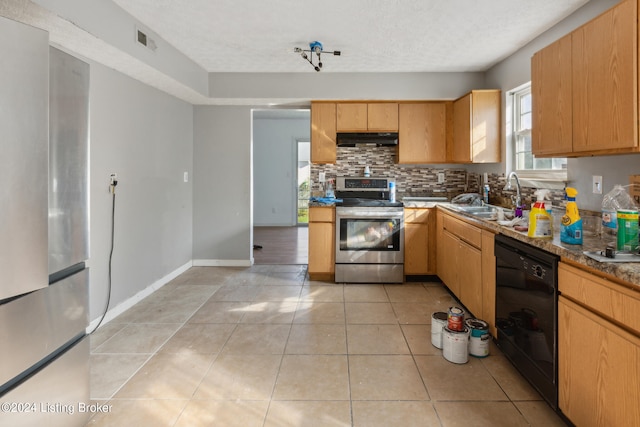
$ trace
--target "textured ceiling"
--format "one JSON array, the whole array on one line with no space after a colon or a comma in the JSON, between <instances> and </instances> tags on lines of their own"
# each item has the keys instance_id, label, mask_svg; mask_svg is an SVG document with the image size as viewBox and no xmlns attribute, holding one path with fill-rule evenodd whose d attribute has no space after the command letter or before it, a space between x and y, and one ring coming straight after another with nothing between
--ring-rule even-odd
<instances>
[{"instance_id":1,"label":"textured ceiling","mask_svg":"<svg viewBox=\"0 0 640 427\"><path fill-rule=\"evenodd\" d=\"M308 48L309 41L320 40L327 51L340 50L343 56L323 55L324 72L423 72L484 71L509 55L588 1L584 0L291 0L250 1L243 0L113 0L150 29L210 72L313 72L310 65L293 52L294 47Z\"/></svg>"}]
</instances>

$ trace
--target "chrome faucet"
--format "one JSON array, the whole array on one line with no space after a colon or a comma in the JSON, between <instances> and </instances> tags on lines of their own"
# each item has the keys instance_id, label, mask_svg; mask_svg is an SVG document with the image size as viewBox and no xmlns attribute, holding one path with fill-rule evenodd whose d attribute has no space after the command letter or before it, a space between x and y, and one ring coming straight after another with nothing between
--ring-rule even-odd
<instances>
[{"instance_id":1,"label":"chrome faucet","mask_svg":"<svg viewBox=\"0 0 640 427\"><path fill-rule=\"evenodd\" d=\"M508 191L513 190L511 180L512 182L512 177L515 177L516 181L517 188L516 189L516 202L515 200L516 205L516 209L520 208L522 204L521 193L521 188L520 184L519 179L515 171L512 171L508 176L505 187L504 186L503 190Z\"/></svg>"}]
</instances>

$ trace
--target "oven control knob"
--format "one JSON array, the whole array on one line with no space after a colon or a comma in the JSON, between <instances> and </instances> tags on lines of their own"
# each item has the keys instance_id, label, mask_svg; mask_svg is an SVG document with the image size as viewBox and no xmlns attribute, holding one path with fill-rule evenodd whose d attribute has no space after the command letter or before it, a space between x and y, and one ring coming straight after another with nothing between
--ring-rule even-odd
<instances>
[{"instance_id":1,"label":"oven control knob","mask_svg":"<svg viewBox=\"0 0 640 427\"><path fill-rule=\"evenodd\" d=\"M539 278L543 278L544 276L545 271L544 270L540 265L536 265L533 267L534 275Z\"/></svg>"}]
</instances>

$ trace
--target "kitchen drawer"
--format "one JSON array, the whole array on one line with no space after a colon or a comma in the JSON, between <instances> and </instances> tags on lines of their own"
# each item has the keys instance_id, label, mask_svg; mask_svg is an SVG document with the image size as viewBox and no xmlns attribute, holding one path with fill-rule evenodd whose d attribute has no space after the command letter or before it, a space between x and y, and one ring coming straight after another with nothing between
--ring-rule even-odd
<instances>
[{"instance_id":1,"label":"kitchen drawer","mask_svg":"<svg viewBox=\"0 0 640 427\"><path fill-rule=\"evenodd\" d=\"M309 210L309 222L335 222L335 208L331 206L326 207L311 207Z\"/></svg>"},{"instance_id":2,"label":"kitchen drawer","mask_svg":"<svg viewBox=\"0 0 640 427\"><path fill-rule=\"evenodd\" d=\"M481 236L481 229L478 228L452 217L447 215L443 216L443 222L444 228L462 240L478 248L481 248L482 237Z\"/></svg>"},{"instance_id":3,"label":"kitchen drawer","mask_svg":"<svg viewBox=\"0 0 640 427\"><path fill-rule=\"evenodd\" d=\"M640 335L640 293L608 280L589 273L561 262L558 271L558 286L562 295L582 304L586 307L627 327L636 333Z\"/></svg>"},{"instance_id":4,"label":"kitchen drawer","mask_svg":"<svg viewBox=\"0 0 640 427\"><path fill-rule=\"evenodd\" d=\"M431 209L427 208L404 208L404 219L405 223L428 223L428 221Z\"/></svg>"}]
</instances>

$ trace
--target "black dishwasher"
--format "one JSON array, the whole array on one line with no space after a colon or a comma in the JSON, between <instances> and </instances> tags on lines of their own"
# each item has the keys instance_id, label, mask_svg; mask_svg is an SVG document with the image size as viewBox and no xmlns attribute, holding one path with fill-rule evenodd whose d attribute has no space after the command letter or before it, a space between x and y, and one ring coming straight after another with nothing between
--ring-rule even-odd
<instances>
[{"instance_id":1,"label":"black dishwasher","mask_svg":"<svg viewBox=\"0 0 640 427\"><path fill-rule=\"evenodd\" d=\"M557 268L559 257L553 254L498 233L495 238L496 276L496 323L498 335L497 344L511 362L553 408L557 409L558 392L557 385Z\"/></svg>"}]
</instances>

